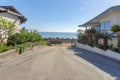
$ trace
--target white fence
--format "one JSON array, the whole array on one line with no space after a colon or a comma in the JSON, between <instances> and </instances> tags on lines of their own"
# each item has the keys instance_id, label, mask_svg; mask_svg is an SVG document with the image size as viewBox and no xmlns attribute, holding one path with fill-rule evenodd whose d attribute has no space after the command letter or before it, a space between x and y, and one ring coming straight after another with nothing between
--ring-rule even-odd
<instances>
[{"instance_id":1,"label":"white fence","mask_svg":"<svg viewBox=\"0 0 120 80\"><path fill-rule=\"evenodd\" d=\"M110 58L115 59L119 61L120 61L120 54L116 52L114 52L110 50L105 51L101 49L94 47L93 47L86 45L78 43L76 43L76 47L87 50L91 51L96 53Z\"/></svg>"}]
</instances>

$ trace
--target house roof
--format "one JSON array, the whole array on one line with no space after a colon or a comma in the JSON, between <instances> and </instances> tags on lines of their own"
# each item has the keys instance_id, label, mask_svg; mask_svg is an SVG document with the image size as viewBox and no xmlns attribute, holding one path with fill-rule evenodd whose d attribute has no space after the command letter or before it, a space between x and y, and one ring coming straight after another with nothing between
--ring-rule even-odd
<instances>
[{"instance_id":1,"label":"house roof","mask_svg":"<svg viewBox=\"0 0 120 80\"><path fill-rule=\"evenodd\" d=\"M95 24L95 25L99 24L99 21L98 20L103 17L113 12L114 11L120 11L120 5L115 6L108 8L110 9L105 10L105 11L94 18L85 23L81 25L78 26L81 27L85 26L86 28L86 26Z\"/></svg>"},{"instance_id":2,"label":"house roof","mask_svg":"<svg viewBox=\"0 0 120 80\"><path fill-rule=\"evenodd\" d=\"M15 8L12 6L0 6L0 12L6 12L11 14L14 15L18 16L20 18L21 22L22 23L26 22L27 19Z\"/></svg>"}]
</instances>

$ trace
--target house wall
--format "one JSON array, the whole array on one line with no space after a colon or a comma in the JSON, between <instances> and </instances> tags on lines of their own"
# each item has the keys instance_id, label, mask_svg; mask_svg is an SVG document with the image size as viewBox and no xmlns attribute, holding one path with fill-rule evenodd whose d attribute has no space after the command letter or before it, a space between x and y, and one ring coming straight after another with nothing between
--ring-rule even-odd
<instances>
[{"instance_id":1,"label":"house wall","mask_svg":"<svg viewBox=\"0 0 120 80\"><path fill-rule=\"evenodd\" d=\"M111 26L110 27L113 25L118 24L120 25L120 11L114 11L116 12L111 12L111 13L103 17L99 20L101 22L99 23L106 21L108 21L109 19L110 23ZM117 47L117 40L111 40L113 41L109 40L108 41L108 45L114 44L112 45L115 47ZM104 43L102 42L104 41L100 40L101 43Z\"/></svg>"},{"instance_id":2,"label":"house wall","mask_svg":"<svg viewBox=\"0 0 120 80\"><path fill-rule=\"evenodd\" d=\"M109 45L113 44L113 47L117 47L117 40L111 40L113 41L109 40L108 42L108 46Z\"/></svg>"},{"instance_id":3,"label":"house wall","mask_svg":"<svg viewBox=\"0 0 120 80\"><path fill-rule=\"evenodd\" d=\"M14 23L16 27L16 30L19 30L20 28L20 19L18 18L19 17L8 13L0 13L0 17L1 16L7 20Z\"/></svg>"},{"instance_id":4,"label":"house wall","mask_svg":"<svg viewBox=\"0 0 120 80\"><path fill-rule=\"evenodd\" d=\"M108 45L113 45L113 47L117 47L117 39L115 40L108 40ZM99 44L102 44L103 46L103 39L99 39Z\"/></svg>"},{"instance_id":5,"label":"house wall","mask_svg":"<svg viewBox=\"0 0 120 80\"><path fill-rule=\"evenodd\" d=\"M120 11L114 11L116 12L111 12L111 13L103 17L99 20L101 22L99 23L110 20L111 24L111 26L117 24L119 24L120 26Z\"/></svg>"},{"instance_id":6,"label":"house wall","mask_svg":"<svg viewBox=\"0 0 120 80\"><path fill-rule=\"evenodd\" d=\"M18 17L18 16L13 15L8 13L0 13L0 16L9 21L14 23L16 28L14 32L19 32L20 28L20 23L21 25L20 20ZM8 42L7 41L7 37L6 39L7 35L6 34L6 38L5 35L3 35L2 38L4 43ZM2 34L1 32L0 34ZM0 42L1 42L1 41L0 40Z\"/></svg>"}]
</instances>

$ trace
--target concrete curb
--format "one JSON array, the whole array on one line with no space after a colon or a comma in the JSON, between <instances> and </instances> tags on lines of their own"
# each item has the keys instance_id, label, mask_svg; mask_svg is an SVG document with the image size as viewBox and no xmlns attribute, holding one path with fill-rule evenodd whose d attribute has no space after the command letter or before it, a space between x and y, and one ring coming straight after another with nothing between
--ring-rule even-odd
<instances>
[{"instance_id":1,"label":"concrete curb","mask_svg":"<svg viewBox=\"0 0 120 80\"><path fill-rule=\"evenodd\" d=\"M12 50L7 51L0 54L0 58L3 58L15 53L17 54L18 52L17 53L16 49L12 49ZM28 51L37 49L42 46L34 46L33 48L31 47L26 48L24 52L23 53L23 54Z\"/></svg>"},{"instance_id":2,"label":"concrete curb","mask_svg":"<svg viewBox=\"0 0 120 80\"><path fill-rule=\"evenodd\" d=\"M0 58L2 58L12 54L17 53L15 49L14 49L7 51L0 54Z\"/></svg>"}]
</instances>

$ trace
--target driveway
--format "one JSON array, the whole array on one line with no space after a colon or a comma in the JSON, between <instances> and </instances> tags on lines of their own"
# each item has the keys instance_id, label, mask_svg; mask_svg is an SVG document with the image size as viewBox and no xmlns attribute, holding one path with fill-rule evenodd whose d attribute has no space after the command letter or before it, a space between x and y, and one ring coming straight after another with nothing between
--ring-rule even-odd
<instances>
[{"instance_id":1,"label":"driveway","mask_svg":"<svg viewBox=\"0 0 120 80\"><path fill-rule=\"evenodd\" d=\"M85 50L79 49L75 47L71 48L67 47L55 46L51 47L48 47L40 48L34 51L27 53L29 54L25 56L21 56L17 58L1 64L0 69L0 80L120 80L119 75L120 77L120 64L117 63L112 61L111 60L100 56L91 52Z\"/></svg>"}]
</instances>

